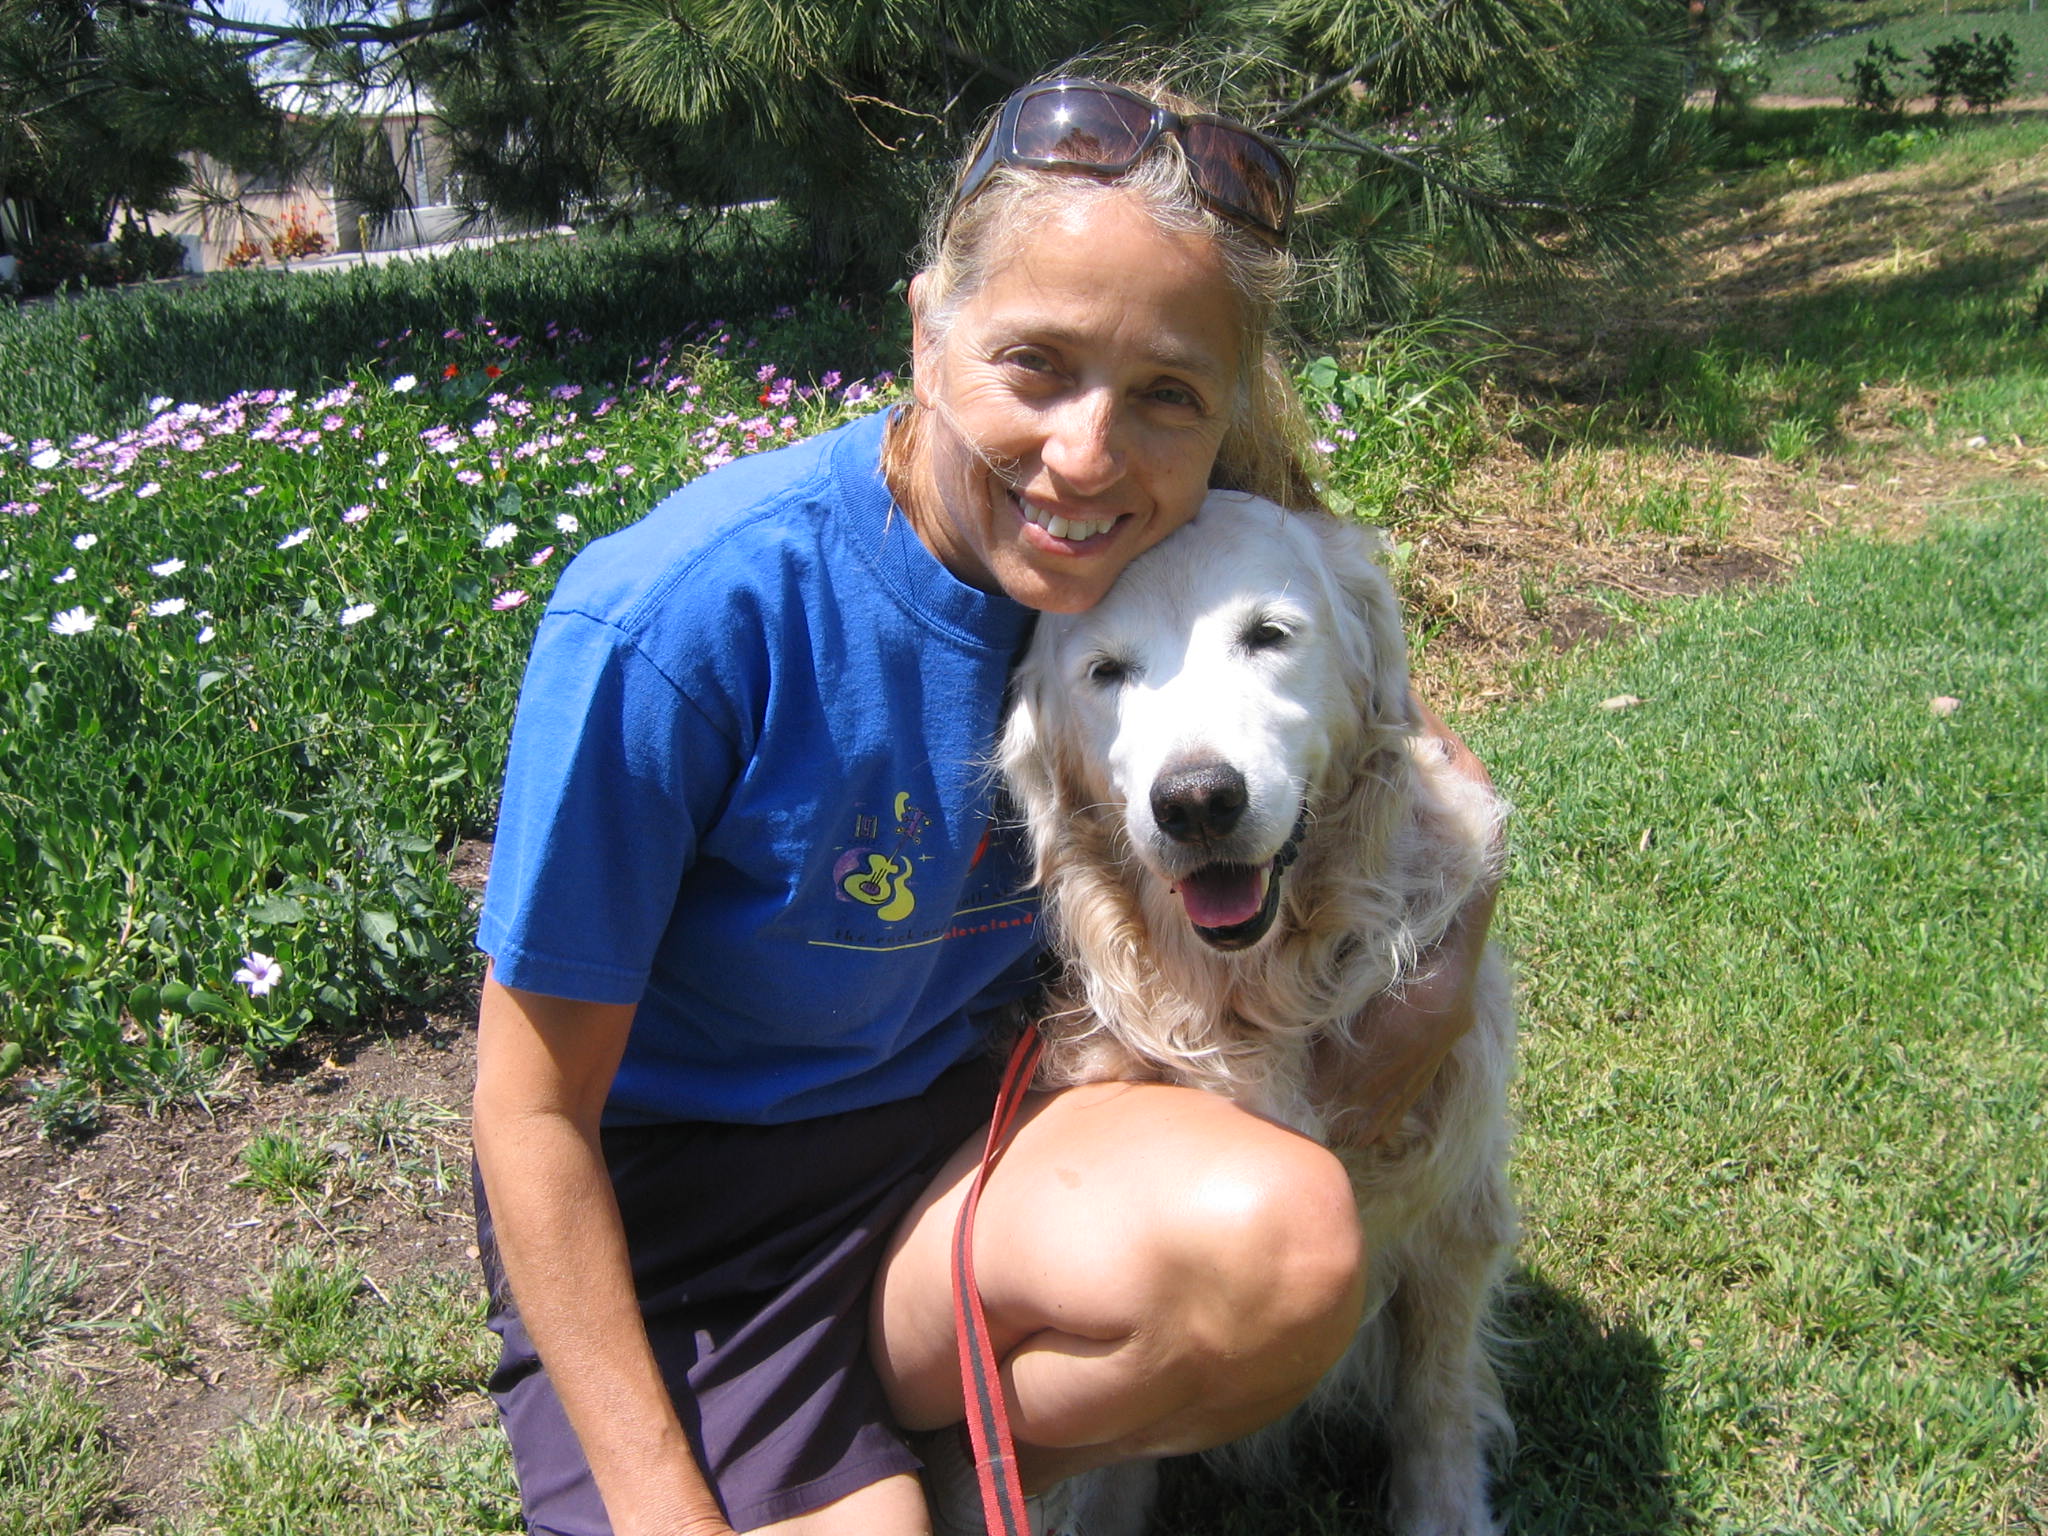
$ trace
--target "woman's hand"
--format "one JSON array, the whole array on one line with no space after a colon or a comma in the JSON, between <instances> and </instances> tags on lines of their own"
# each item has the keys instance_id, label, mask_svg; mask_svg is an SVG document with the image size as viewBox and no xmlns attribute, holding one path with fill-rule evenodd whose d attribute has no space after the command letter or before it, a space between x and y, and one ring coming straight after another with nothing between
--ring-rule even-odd
<instances>
[{"instance_id":1,"label":"woman's hand","mask_svg":"<svg viewBox=\"0 0 2048 1536\"><path fill-rule=\"evenodd\" d=\"M1484 954L1497 891L1497 877L1489 877L1474 893L1413 981L1399 991L1377 998L1359 1035L1364 1049L1348 1054L1349 1082L1340 1090L1350 1109L1333 1132L1343 1144L1362 1148L1386 1141L1431 1083L1441 1062L1474 1022L1474 999L1480 962ZM1411 699L1425 740L1439 745L1451 770L1489 791L1493 784L1483 765L1444 721L1418 699Z\"/></svg>"}]
</instances>

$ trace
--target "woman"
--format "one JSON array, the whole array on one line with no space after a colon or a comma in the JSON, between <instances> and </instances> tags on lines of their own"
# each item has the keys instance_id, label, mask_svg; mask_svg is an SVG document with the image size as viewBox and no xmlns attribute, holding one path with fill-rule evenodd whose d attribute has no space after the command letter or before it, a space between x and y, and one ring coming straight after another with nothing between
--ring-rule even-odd
<instances>
[{"instance_id":1,"label":"woman","mask_svg":"<svg viewBox=\"0 0 2048 1536\"><path fill-rule=\"evenodd\" d=\"M962 1408L945 1245L993 1095L984 1035L1030 991L1034 917L985 772L1006 674L1036 611L1082 610L1222 483L1301 505L1314 495L1297 446L1306 436L1269 334L1286 282L1292 175L1276 150L1237 125L1098 82L1049 82L1013 96L960 179L913 286L915 405L707 475L574 563L549 604L522 695L480 944L493 957L481 1007L475 1122L481 1238L504 1355L493 1385L513 1443L528 1519L537 1531L913 1536L973 1513L929 1510L905 1431L952 1455ZM1350 1340L1365 1264L1346 1177L1328 1152L1219 1099L1163 1085L1103 1084L1034 1099L982 1198L975 1257L1029 1490L1112 1460L1188 1451L1237 1437L1297 1403ZM1363 1137L1391 1126L1470 1018L1466 991L1489 914L1483 902L1433 984L1389 1009L1385 1068L1358 1086Z\"/></svg>"}]
</instances>

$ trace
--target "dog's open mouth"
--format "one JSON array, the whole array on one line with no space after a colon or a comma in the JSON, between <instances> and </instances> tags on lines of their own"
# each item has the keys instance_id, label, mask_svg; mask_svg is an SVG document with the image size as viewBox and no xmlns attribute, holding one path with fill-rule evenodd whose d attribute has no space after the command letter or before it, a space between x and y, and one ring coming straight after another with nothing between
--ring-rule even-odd
<instances>
[{"instance_id":1,"label":"dog's open mouth","mask_svg":"<svg viewBox=\"0 0 2048 1536\"><path fill-rule=\"evenodd\" d=\"M1277 913L1281 870L1277 860L1258 865L1217 863L1205 866L1182 878L1175 887L1191 925L1202 940L1220 950L1241 950L1257 944L1269 930Z\"/></svg>"}]
</instances>

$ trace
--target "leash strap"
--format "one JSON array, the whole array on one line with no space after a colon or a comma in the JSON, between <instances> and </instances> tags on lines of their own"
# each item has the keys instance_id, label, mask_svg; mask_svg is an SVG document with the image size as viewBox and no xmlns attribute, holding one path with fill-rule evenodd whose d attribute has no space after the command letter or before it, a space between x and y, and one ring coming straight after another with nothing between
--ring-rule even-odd
<instances>
[{"instance_id":1,"label":"leash strap","mask_svg":"<svg viewBox=\"0 0 2048 1536\"><path fill-rule=\"evenodd\" d=\"M1041 1037L1033 1026L1021 1035L1009 1059L998 1093L984 1155L960 1211L954 1233L952 1275L956 1329L968 1428L989 1536L1030 1536L1029 1519L1018 1473L1014 1445L1003 1394L999 1362L992 1346L973 1269L973 1224L984 1182L999 1156L1034 1075L1041 1049Z\"/></svg>"}]
</instances>

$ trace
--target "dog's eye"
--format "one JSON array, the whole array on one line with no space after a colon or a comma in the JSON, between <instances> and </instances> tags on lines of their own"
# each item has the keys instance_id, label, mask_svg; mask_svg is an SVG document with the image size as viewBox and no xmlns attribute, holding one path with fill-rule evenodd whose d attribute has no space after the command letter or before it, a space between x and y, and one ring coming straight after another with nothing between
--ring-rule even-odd
<instances>
[{"instance_id":1,"label":"dog's eye","mask_svg":"<svg viewBox=\"0 0 2048 1536\"><path fill-rule=\"evenodd\" d=\"M1246 627L1239 642L1248 650L1274 649L1284 646L1290 638L1290 632L1283 626L1270 620L1261 620Z\"/></svg>"},{"instance_id":2,"label":"dog's eye","mask_svg":"<svg viewBox=\"0 0 2048 1536\"><path fill-rule=\"evenodd\" d=\"M1111 688L1119 685L1128 679L1133 669L1128 661L1112 656L1098 656L1089 663L1086 672L1089 681L1102 688Z\"/></svg>"}]
</instances>

